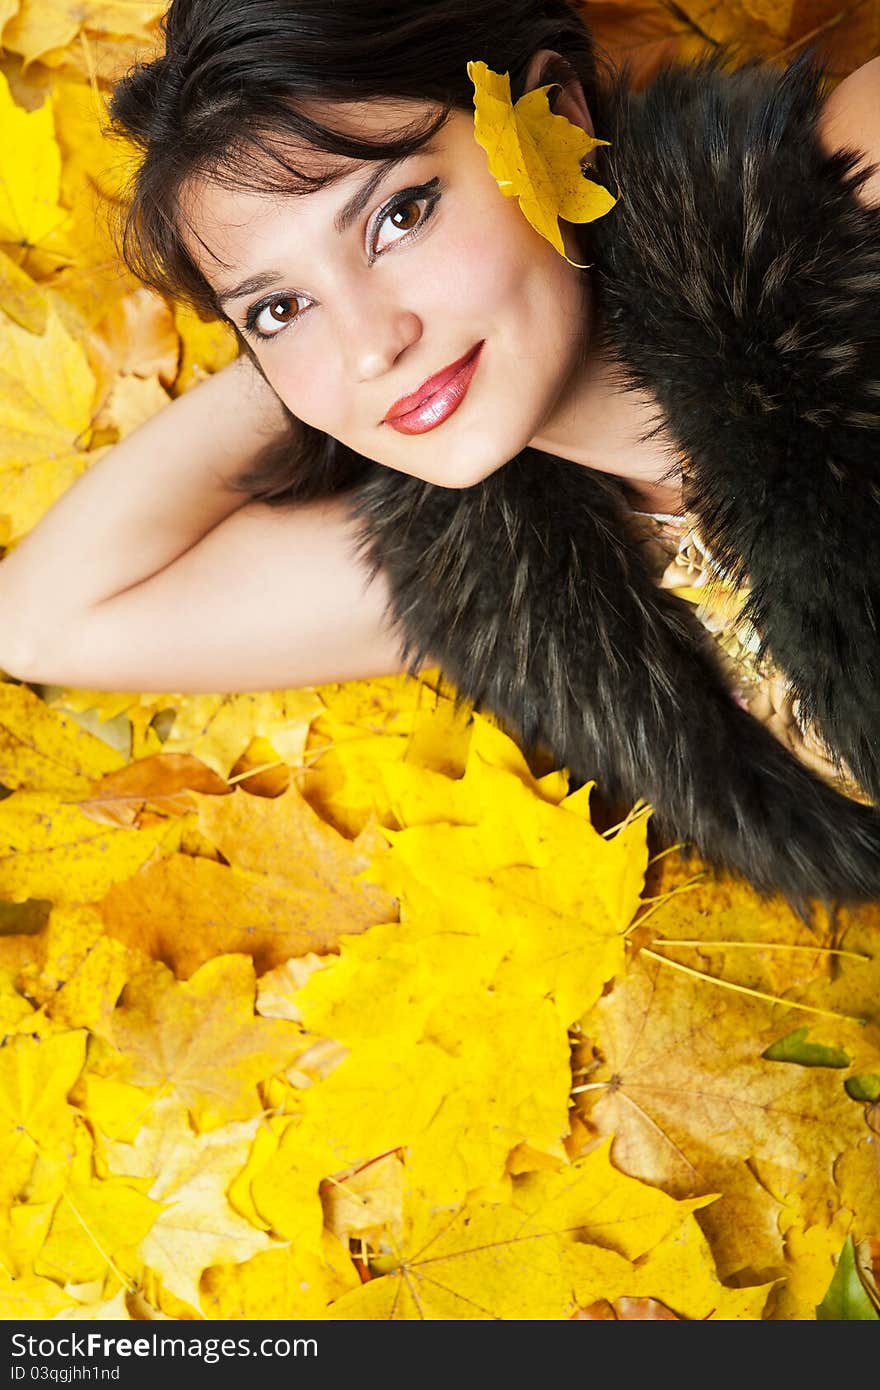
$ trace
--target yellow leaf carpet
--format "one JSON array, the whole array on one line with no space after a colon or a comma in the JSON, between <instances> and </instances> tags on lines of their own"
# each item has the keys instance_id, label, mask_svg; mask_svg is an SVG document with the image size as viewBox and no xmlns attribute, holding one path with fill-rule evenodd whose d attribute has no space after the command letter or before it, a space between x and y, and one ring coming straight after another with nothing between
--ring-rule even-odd
<instances>
[{"instance_id":1,"label":"yellow leaf carpet","mask_svg":"<svg viewBox=\"0 0 880 1390\"><path fill-rule=\"evenodd\" d=\"M103 693L0 681L0 1319L814 1319L836 1276L855 1279L875 1317L880 1217L877 1132L880 1127L880 907L840 913L810 929L779 900L764 900L654 842L648 805L611 814L598 787L571 788L564 768L531 765L495 722L459 707L434 671L423 676L234 695ZM227 334L135 285L119 265L109 227L130 155L101 136L105 97L112 79L155 44L161 3L0 1L0 545L11 548L105 448L235 353ZM622 53L634 25L653 59L672 44L693 57L719 13L692 0L677 38L665 10L607 4L600 38ZM793 43L788 7L742 5L724 10L749 50L769 56ZM871 37L842 25L838 62L853 67Z\"/></svg>"}]
</instances>

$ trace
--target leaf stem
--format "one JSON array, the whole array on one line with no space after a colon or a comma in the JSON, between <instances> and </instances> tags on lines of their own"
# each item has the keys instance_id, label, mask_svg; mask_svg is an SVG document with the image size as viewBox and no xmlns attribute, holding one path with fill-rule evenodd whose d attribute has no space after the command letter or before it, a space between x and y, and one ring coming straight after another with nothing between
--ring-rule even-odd
<instances>
[{"instance_id":1,"label":"leaf stem","mask_svg":"<svg viewBox=\"0 0 880 1390\"><path fill-rule=\"evenodd\" d=\"M868 1021L861 1017L846 1014L786 999L731 982L704 972L696 970L648 948L642 948L641 954L666 964L671 968L696 979L702 980L763 1001L829 1018L843 1019L863 1025Z\"/></svg>"},{"instance_id":2,"label":"leaf stem","mask_svg":"<svg viewBox=\"0 0 880 1390\"><path fill-rule=\"evenodd\" d=\"M718 948L736 948L745 949L821 953L850 958L864 962L870 961L874 958L866 953L816 945L751 941L724 940L677 939L654 938L653 945Z\"/></svg>"},{"instance_id":3,"label":"leaf stem","mask_svg":"<svg viewBox=\"0 0 880 1390\"><path fill-rule=\"evenodd\" d=\"M637 928L643 925L646 920L664 904L673 898L693 888L706 871L700 872L682 884L664 894L651 898L641 899L642 903L648 902L652 904L643 914L632 922L623 935L627 936Z\"/></svg>"}]
</instances>

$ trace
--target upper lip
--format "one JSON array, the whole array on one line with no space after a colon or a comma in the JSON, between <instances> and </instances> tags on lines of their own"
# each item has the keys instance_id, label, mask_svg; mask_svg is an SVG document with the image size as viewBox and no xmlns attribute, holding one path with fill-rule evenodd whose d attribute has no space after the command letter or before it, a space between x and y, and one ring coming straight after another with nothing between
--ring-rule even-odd
<instances>
[{"instance_id":1,"label":"upper lip","mask_svg":"<svg viewBox=\"0 0 880 1390\"><path fill-rule=\"evenodd\" d=\"M413 392L396 400L383 417L382 423L397 419L415 410L449 382L483 345L481 341L456 360L428 378Z\"/></svg>"}]
</instances>

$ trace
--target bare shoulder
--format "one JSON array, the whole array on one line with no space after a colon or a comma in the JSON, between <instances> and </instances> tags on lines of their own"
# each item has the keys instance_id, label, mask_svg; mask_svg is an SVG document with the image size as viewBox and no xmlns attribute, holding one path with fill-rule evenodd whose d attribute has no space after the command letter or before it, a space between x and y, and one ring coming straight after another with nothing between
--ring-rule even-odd
<instances>
[{"instance_id":1,"label":"bare shoulder","mask_svg":"<svg viewBox=\"0 0 880 1390\"><path fill-rule=\"evenodd\" d=\"M873 167L873 173L862 186L859 197L869 205L880 207L880 56L866 63L842 80L823 104L818 133L824 146L829 152L846 149L855 149L863 155L859 167Z\"/></svg>"}]
</instances>

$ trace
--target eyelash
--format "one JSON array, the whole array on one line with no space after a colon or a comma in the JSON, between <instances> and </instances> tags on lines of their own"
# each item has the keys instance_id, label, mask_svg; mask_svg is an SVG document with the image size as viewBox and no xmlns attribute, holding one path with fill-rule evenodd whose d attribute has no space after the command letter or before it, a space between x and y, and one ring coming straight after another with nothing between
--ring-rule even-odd
<instances>
[{"instance_id":1,"label":"eyelash","mask_svg":"<svg viewBox=\"0 0 880 1390\"><path fill-rule=\"evenodd\" d=\"M389 249L405 241L409 241L419 236L431 218L442 196L439 179L435 178L426 184L400 191L376 214L368 229L367 238L369 247L374 247L379 231L386 221L397 211L412 203L425 203L425 209L417 224L390 243L389 247L376 251L368 250L368 264L372 264ZM267 308L307 298L293 293L282 294L276 293L260 301L248 310L244 326L246 332L257 341L271 341L296 324L303 316L310 304L306 303L289 323L280 325L276 332L266 333L257 328L259 318Z\"/></svg>"}]
</instances>

